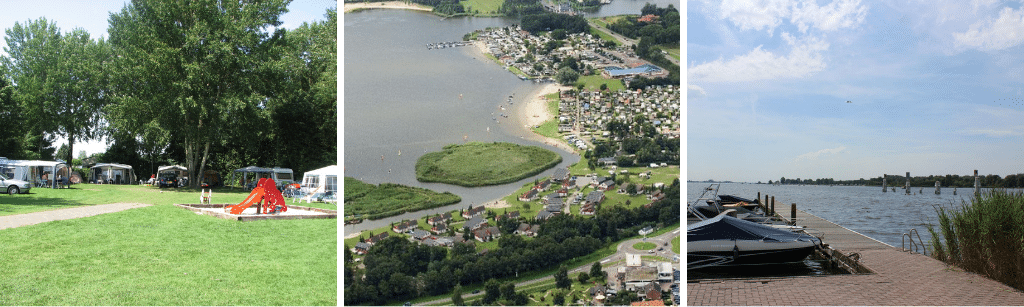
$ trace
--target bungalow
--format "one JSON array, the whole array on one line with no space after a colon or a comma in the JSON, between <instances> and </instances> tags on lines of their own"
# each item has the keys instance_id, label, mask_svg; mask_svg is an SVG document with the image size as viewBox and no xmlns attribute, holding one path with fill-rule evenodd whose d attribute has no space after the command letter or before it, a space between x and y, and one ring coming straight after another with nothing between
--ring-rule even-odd
<instances>
[{"instance_id":1,"label":"bungalow","mask_svg":"<svg viewBox=\"0 0 1024 307\"><path fill-rule=\"evenodd\" d=\"M534 189L531 189L522 195L517 199L520 201L532 201L537 200L539 194L538 190Z\"/></svg>"},{"instance_id":2,"label":"bungalow","mask_svg":"<svg viewBox=\"0 0 1024 307\"><path fill-rule=\"evenodd\" d=\"M588 194L585 199L585 203L600 204L605 198L604 192L598 191L593 191L589 193Z\"/></svg>"},{"instance_id":3,"label":"bungalow","mask_svg":"<svg viewBox=\"0 0 1024 307\"><path fill-rule=\"evenodd\" d=\"M653 228L651 226L647 226L639 231L638 233L645 236L653 232Z\"/></svg>"},{"instance_id":4,"label":"bungalow","mask_svg":"<svg viewBox=\"0 0 1024 307\"><path fill-rule=\"evenodd\" d=\"M500 230L496 227L490 226L492 227L487 227L479 229L473 232L475 237L478 241L485 242L499 238L501 234Z\"/></svg>"},{"instance_id":5,"label":"bungalow","mask_svg":"<svg viewBox=\"0 0 1024 307\"><path fill-rule=\"evenodd\" d=\"M570 177L570 173L568 169L569 168L558 168L556 169L555 169L553 174L551 178L557 182L563 182L569 179Z\"/></svg>"},{"instance_id":6,"label":"bungalow","mask_svg":"<svg viewBox=\"0 0 1024 307\"><path fill-rule=\"evenodd\" d=\"M598 185L598 189L605 191L607 191L611 190L614 186L614 181L609 179L602 182Z\"/></svg>"},{"instance_id":7,"label":"bungalow","mask_svg":"<svg viewBox=\"0 0 1024 307\"><path fill-rule=\"evenodd\" d=\"M475 216L464 224L463 228L467 228L471 231L479 229L479 228L487 226L487 221L481 216Z\"/></svg>"},{"instance_id":8,"label":"bungalow","mask_svg":"<svg viewBox=\"0 0 1024 307\"><path fill-rule=\"evenodd\" d=\"M416 229L411 232L411 238L415 240L420 240L420 241L429 237L430 233L426 231L420 229Z\"/></svg>"},{"instance_id":9,"label":"bungalow","mask_svg":"<svg viewBox=\"0 0 1024 307\"><path fill-rule=\"evenodd\" d=\"M539 211L537 217L535 217L539 220L545 220L556 214L558 214L558 212L554 212L543 210L545 211Z\"/></svg>"},{"instance_id":10,"label":"bungalow","mask_svg":"<svg viewBox=\"0 0 1024 307\"><path fill-rule=\"evenodd\" d=\"M575 177L572 177L564 182L561 186L565 189L571 189L576 187L576 181Z\"/></svg>"},{"instance_id":11,"label":"bungalow","mask_svg":"<svg viewBox=\"0 0 1024 307\"><path fill-rule=\"evenodd\" d=\"M559 212L562 210L562 206L560 205L549 205L545 206L545 211L554 212Z\"/></svg>"},{"instance_id":12,"label":"bungalow","mask_svg":"<svg viewBox=\"0 0 1024 307\"><path fill-rule=\"evenodd\" d=\"M619 194L627 194L629 184L632 184L630 183L623 183L618 187L617 192ZM635 189L635 184L634 187Z\"/></svg>"},{"instance_id":13,"label":"bungalow","mask_svg":"<svg viewBox=\"0 0 1024 307\"><path fill-rule=\"evenodd\" d=\"M580 212L581 215L594 215L596 212L596 204L591 203L587 203L581 207Z\"/></svg>"},{"instance_id":14,"label":"bungalow","mask_svg":"<svg viewBox=\"0 0 1024 307\"><path fill-rule=\"evenodd\" d=\"M375 244L388 237L389 237L389 233L385 232L380 232L382 233L372 236L366 240L366 243L370 244L371 246Z\"/></svg>"},{"instance_id":15,"label":"bungalow","mask_svg":"<svg viewBox=\"0 0 1024 307\"><path fill-rule=\"evenodd\" d=\"M535 237L540 226L536 224L532 224L521 223L515 232L515 234L526 236Z\"/></svg>"},{"instance_id":16,"label":"bungalow","mask_svg":"<svg viewBox=\"0 0 1024 307\"><path fill-rule=\"evenodd\" d=\"M597 162L605 166L611 165L615 165L617 164L617 160L613 157L606 157L604 158L599 158Z\"/></svg>"},{"instance_id":17,"label":"bungalow","mask_svg":"<svg viewBox=\"0 0 1024 307\"><path fill-rule=\"evenodd\" d=\"M441 246L446 246L450 247L454 245L454 241L453 238L449 237L438 237L438 238L434 240Z\"/></svg>"},{"instance_id":18,"label":"bungalow","mask_svg":"<svg viewBox=\"0 0 1024 307\"><path fill-rule=\"evenodd\" d=\"M608 180L608 178L606 177L601 176L597 176L591 181L590 185L595 188L599 188L597 187L601 185L600 184Z\"/></svg>"},{"instance_id":19,"label":"bungalow","mask_svg":"<svg viewBox=\"0 0 1024 307\"><path fill-rule=\"evenodd\" d=\"M500 221L505 218L509 218L515 220L519 218L520 216L520 212L518 211L515 211L503 214L496 217L496 221Z\"/></svg>"},{"instance_id":20,"label":"bungalow","mask_svg":"<svg viewBox=\"0 0 1024 307\"><path fill-rule=\"evenodd\" d=\"M550 179L546 179L542 181L537 185L536 189L538 189L541 191L545 191L549 188L551 184L551 180Z\"/></svg>"},{"instance_id":21,"label":"bungalow","mask_svg":"<svg viewBox=\"0 0 1024 307\"><path fill-rule=\"evenodd\" d=\"M567 197L568 195L568 189L564 187L557 191L557 195L560 197Z\"/></svg>"},{"instance_id":22,"label":"bungalow","mask_svg":"<svg viewBox=\"0 0 1024 307\"><path fill-rule=\"evenodd\" d=\"M396 232L397 233L404 233L413 230L417 226L417 222L414 220L404 220L398 224L393 225L393 226L392 230Z\"/></svg>"},{"instance_id":23,"label":"bungalow","mask_svg":"<svg viewBox=\"0 0 1024 307\"><path fill-rule=\"evenodd\" d=\"M443 224L448 223L448 222L452 217L451 212L447 212L433 217L428 218L427 223L430 225L435 225L439 223Z\"/></svg>"},{"instance_id":24,"label":"bungalow","mask_svg":"<svg viewBox=\"0 0 1024 307\"><path fill-rule=\"evenodd\" d=\"M548 204L554 199L560 198L559 197L557 192L555 192L545 195L541 198L541 202L544 204Z\"/></svg>"},{"instance_id":25,"label":"bungalow","mask_svg":"<svg viewBox=\"0 0 1024 307\"><path fill-rule=\"evenodd\" d=\"M444 233L448 231L448 228L446 224L442 223L438 223L433 225L430 231L435 234L440 234Z\"/></svg>"},{"instance_id":26,"label":"bungalow","mask_svg":"<svg viewBox=\"0 0 1024 307\"><path fill-rule=\"evenodd\" d=\"M355 245L355 252L358 254L362 255L367 253L371 246L370 244L364 242L360 242Z\"/></svg>"},{"instance_id":27,"label":"bungalow","mask_svg":"<svg viewBox=\"0 0 1024 307\"><path fill-rule=\"evenodd\" d=\"M659 191L656 192L648 196L647 199L654 201L657 201L662 199L666 196L665 195L663 192Z\"/></svg>"},{"instance_id":28,"label":"bungalow","mask_svg":"<svg viewBox=\"0 0 1024 307\"><path fill-rule=\"evenodd\" d=\"M470 209L462 213L462 217L466 219L469 219L483 214L485 210L485 206L480 206L476 207L470 207Z\"/></svg>"}]
</instances>

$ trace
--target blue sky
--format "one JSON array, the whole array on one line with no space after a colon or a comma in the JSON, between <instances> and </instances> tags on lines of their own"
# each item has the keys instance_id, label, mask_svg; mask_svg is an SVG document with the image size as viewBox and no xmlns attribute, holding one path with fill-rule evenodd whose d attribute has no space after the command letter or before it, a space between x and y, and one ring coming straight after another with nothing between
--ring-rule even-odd
<instances>
[{"instance_id":1,"label":"blue sky","mask_svg":"<svg viewBox=\"0 0 1024 307\"><path fill-rule=\"evenodd\" d=\"M768 181L782 177L852 179L876 177L886 174L936 175L973 173L1007 175L1024 171L1024 1L959 0L914 1L808 0L759 1L736 0L702 1L687 2L687 179L696 180Z\"/></svg>"},{"instance_id":2,"label":"blue sky","mask_svg":"<svg viewBox=\"0 0 1024 307\"><path fill-rule=\"evenodd\" d=\"M6 30L12 28L15 22L24 24L28 21L44 17L48 20L56 23L62 32L66 33L76 28L82 28L89 32L92 38L107 37L106 33L108 25L107 21L110 13L120 11L128 1L119 0L113 1L99 0L95 1L5 1L0 12L0 27L4 30L3 34L6 38ZM289 29L297 28L304 22L310 22L324 20L327 8L337 8L337 1L331 0L293 0L288 7L289 12L281 16L282 27ZM88 142L76 143L74 149L76 158L79 151L84 150L89 154L106 151L107 144L102 140ZM6 49L7 45L5 40L0 39L0 56L7 56ZM59 148L61 143L66 143L66 139L61 138L55 146Z\"/></svg>"}]
</instances>

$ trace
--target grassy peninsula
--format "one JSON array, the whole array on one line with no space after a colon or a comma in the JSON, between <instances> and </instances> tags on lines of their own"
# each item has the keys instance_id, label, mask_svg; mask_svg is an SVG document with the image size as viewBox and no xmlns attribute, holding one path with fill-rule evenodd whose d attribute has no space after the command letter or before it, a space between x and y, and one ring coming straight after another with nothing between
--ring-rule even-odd
<instances>
[{"instance_id":1,"label":"grassy peninsula","mask_svg":"<svg viewBox=\"0 0 1024 307\"><path fill-rule=\"evenodd\" d=\"M440 193L427 189L389 183L383 183L379 185L368 184L351 177L345 177L344 196L345 213L347 216L356 215L370 219L377 219L401 214L406 212L429 209L457 203L461 201L461 197L449 192Z\"/></svg>"},{"instance_id":2,"label":"grassy peninsula","mask_svg":"<svg viewBox=\"0 0 1024 307\"><path fill-rule=\"evenodd\" d=\"M535 175L558 164L562 161L561 156L549 150L539 147L497 142L493 143L470 142L462 145L456 144L445 146L441 152L432 152L424 155L417 161L416 168L417 180L425 182L440 182L470 187L501 184L513 182Z\"/></svg>"}]
</instances>

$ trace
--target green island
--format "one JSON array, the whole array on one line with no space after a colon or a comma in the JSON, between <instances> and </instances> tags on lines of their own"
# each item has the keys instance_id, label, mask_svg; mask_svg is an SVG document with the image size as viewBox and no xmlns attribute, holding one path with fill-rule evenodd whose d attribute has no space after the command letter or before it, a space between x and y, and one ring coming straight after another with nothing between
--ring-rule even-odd
<instances>
[{"instance_id":1,"label":"green island","mask_svg":"<svg viewBox=\"0 0 1024 307\"><path fill-rule=\"evenodd\" d=\"M344 207L346 216L357 216L361 218L376 219L397 215L407 212L430 209L460 202L462 198L449 192L439 193L428 189L389 183L383 183L379 185L368 184L351 177L345 177L345 184Z\"/></svg>"},{"instance_id":2,"label":"green island","mask_svg":"<svg viewBox=\"0 0 1024 307\"><path fill-rule=\"evenodd\" d=\"M442 151L428 153L422 156L416 163L416 179L423 182L437 182L446 183L469 187L503 184L517 181L537 174L556 165L562 161L561 156L554 152L540 147L497 142L493 143L471 142L462 145L454 144L444 147Z\"/></svg>"}]
</instances>

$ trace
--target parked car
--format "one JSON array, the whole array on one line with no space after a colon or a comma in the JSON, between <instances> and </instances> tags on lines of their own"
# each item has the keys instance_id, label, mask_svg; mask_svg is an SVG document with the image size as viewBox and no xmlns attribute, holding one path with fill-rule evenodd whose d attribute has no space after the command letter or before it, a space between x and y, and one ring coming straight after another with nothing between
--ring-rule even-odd
<instances>
[{"instance_id":1,"label":"parked car","mask_svg":"<svg viewBox=\"0 0 1024 307\"><path fill-rule=\"evenodd\" d=\"M178 187L178 183L179 183L176 175L171 173L166 173L161 175L159 179L159 186L160 188L169 187Z\"/></svg>"},{"instance_id":2,"label":"parked car","mask_svg":"<svg viewBox=\"0 0 1024 307\"><path fill-rule=\"evenodd\" d=\"M21 180L9 179L1 173L0 176L0 192L6 193L11 195L23 193L28 193L31 188L31 183Z\"/></svg>"}]
</instances>

